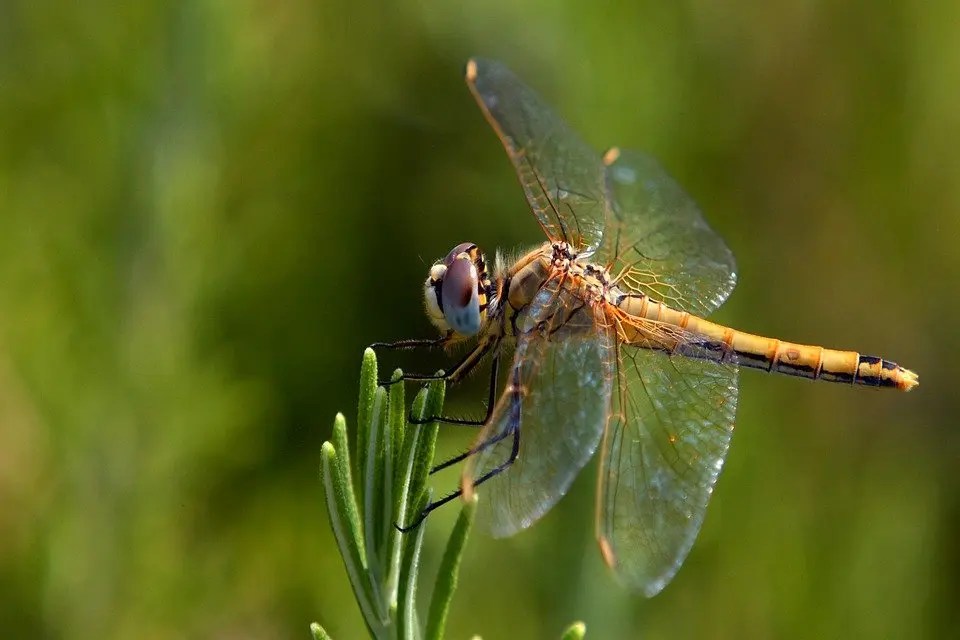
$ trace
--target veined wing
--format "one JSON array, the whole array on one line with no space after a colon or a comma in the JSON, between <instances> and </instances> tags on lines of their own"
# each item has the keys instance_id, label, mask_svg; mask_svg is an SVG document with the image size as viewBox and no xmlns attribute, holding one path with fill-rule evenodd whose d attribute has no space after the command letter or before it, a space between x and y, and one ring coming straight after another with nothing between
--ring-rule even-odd
<instances>
[{"instance_id":1,"label":"veined wing","mask_svg":"<svg viewBox=\"0 0 960 640\"><path fill-rule=\"evenodd\" d=\"M557 278L541 288L518 327L518 342L505 389L488 424L483 429L474 448L479 450L464 467L462 485L467 495L473 490L473 483L494 475L475 490L484 497L480 512L495 536L507 536L529 526L543 515L564 495L575 477L596 449L608 417L614 375L615 347L611 328L603 326L597 310L566 289ZM514 454L516 459L511 465L505 466Z\"/></svg>"},{"instance_id":2,"label":"veined wing","mask_svg":"<svg viewBox=\"0 0 960 640\"><path fill-rule=\"evenodd\" d=\"M514 165L532 211L551 240L566 240L585 256L595 252L593 260L611 265L614 274L622 273L621 285L695 314L708 315L729 296L736 282L734 257L719 236L707 224L695 203L652 157L636 152L610 150L602 162L594 150L561 120L541 98L506 67L496 62L473 58L467 65L467 83Z\"/></svg>"},{"instance_id":3,"label":"veined wing","mask_svg":"<svg viewBox=\"0 0 960 640\"><path fill-rule=\"evenodd\" d=\"M601 239L605 217L604 168L597 153L560 119L538 95L502 64L484 59L473 59L468 62L466 77L467 84L502 143L515 168L529 205L550 240L569 242L578 252L586 254L596 249Z\"/></svg>"},{"instance_id":4,"label":"veined wing","mask_svg":"<svg viewBox=\"0 0 960 640\"><path fill-rule=\"evenodd\" d=\"M612 149L605 154L607 195L610 211L602 243L592 260L610 265L611 274L620 277L618 284L699 316L708 315L726 300L736 284L735 263L732 253L718 234L709 227L696 204L653 158L643 153Z\"/></svg>"},{"instance_id":5,"label":"veined wing","mask_svg":"<svg viewBox=\"0 0 960 640\"><path fill-rule=\"evenodd\" d=\"M604 436L598 489L597 535L605 560L625 583L653 597L670 581L692 547L704 517L706 506L726 456L733 430L737 396L737 369L734 363L697 359L698 336L684 331L680 351L688 357L621 345L619 357L619 389L614 389L614 415Z\"/></svg>"}]
</instances>

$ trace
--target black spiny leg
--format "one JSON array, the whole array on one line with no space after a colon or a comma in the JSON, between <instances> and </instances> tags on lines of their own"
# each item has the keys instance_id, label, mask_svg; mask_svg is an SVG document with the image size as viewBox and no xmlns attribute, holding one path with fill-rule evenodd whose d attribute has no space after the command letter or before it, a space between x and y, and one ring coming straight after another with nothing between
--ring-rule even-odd
<instances>
[{"instance_id":1,"label":"black spiny leg","mask_svg":"<svg viewBox=\"0 0 960 640\"><path fill-rule=\"evenodd\" d=\"M456 384L475 368L496 342L488 339L480 342L469 352L465 355L448 371L435 374L404 373L401 378L380 384L386 386L401 381L428 381L443 380L450 384Z\"/></svg>"},{"instance_id":2,"label":"black spiny leg","mask_svg":"<svg viewBox=\"0 0 960 640\"><path fill-rule=\"evenodd\" d=\"M487 409L486 414L483 418L478 420L438 416L433 416L425 418L418 418L412 415L408 417L409 423L419 425L434 422L473 427L481 427L488 422L494 410L496 399L500 354L498 353L492 359L489 383ZM451 384L455 384L476 365L471 365L470 369L463 372L459 377L454 378L453 373L457 373L456 369L447 380Z\"/></svg>"},{"instance_id":3,"label":"black spiny leg","mask_svg":"<svg viewBox=\"0 0 960 640\"><path fill-rule=\"evenodd\" d=\"M380 386L387 387L402 381L417 381L424 382L440 380L446 381L450 384L455 384L467 375L482 359L498 341L488 339L480 342L447 372L445 371L435 374L404 373L401 378L377 381ZM378 346L400 349L413 349L423 347L429 348L444 347L450 344L452 340L449 333L447 337L436 340L407 340L394 343L375 343L371 348Z\"/></svg>"},{"instance_id":4,"label":"black spiny leg","mask_svg":"<svg viewBox=\"0 0 960 640\"><path fill-rule=\"evenodd\" d=\"M505 430L464 453L454 457L432 468L430 474L449 467L482 452L512 435L513 439L511 450L507 460L484 474L471 484L475 488L504 471L515 462L519 454L520 438L521 394L519 383L519 368L514 368L514 385L510 388L511 398L511 409L509 425ZM416 517L411 523L405 526L393 525L400 531L405 533L416 529L432 511L463 495L463 489L461 485L457 490L442 498L427 505Z\"/></svg>"},{"instance_id":5,"label":"black spiny leg","mask_svg":"<svg viewBox=\"0 0 960 640\"><path fill-rule=\"evenodd\" d=\"M419 348L432 348L443 347L449 342L450 338L449 334L435 339L408 339L391 342L377 342L368 346L372 349L409 350Z\"/></svg>"},{"instance_id":6,"label":"black spiny leg","mask_svg":"<svg viewBox=\"0 0 960 640\"><path fill-rule=\"evenodd\" d=\"M450 344L452 340L452 333L449 333L444 336L436 339L407 339L394 342L379 342L371 344L369 348L373 349L404 350L425 349L429 350L439 348L443 348ZM398 382L408 380L433 380L440 379L445 376L435 375L411 374L406 374L398 380L378 380L378 385L388 387Z\"/></svg>"},{"instance_id":7,"label":"black spiny leg","mask_svg":"<svg viewBox=\"0 0 960 640\"><path fill-rule=\"evenodd\" d=\"M491 351L497 353L492 364L487 416L482 420L472 420L440 416L432 416L425 418L418 418L412 415L408 416L408 421L412 424L423 424L434 422L476 427L484 424L492 412L496 391L499 357L499 338L486 338L480 342L447 372L443 372L436 374L405 374L399 379L378 382L382 387L402 381L412 380L424 382L438 380L443 380L452 385L457 384L473 371Z\"/></svg>"},{"instance_id":8,"label":"black spiny leg","mask_svg":"<svg viewBox=\"0 0 960 640\"><path fill-rule=\"evenodd\" d=\"M519 452L520 434L519 429L509 429L481 444L481 446L459 455L434 467L430 472L431 474L460 462L471 456L479 453L503 440L513 434L513 443L510 455L506 461L483 475L472 484L474 488L505 470L516 460ZM463 489L461 487L446 496L427 505L416 517L411 523L405 526L394 525L401 533L406 533L415 529L421 524L432 511L463 495Z\"/></svg>"}]
</instances>

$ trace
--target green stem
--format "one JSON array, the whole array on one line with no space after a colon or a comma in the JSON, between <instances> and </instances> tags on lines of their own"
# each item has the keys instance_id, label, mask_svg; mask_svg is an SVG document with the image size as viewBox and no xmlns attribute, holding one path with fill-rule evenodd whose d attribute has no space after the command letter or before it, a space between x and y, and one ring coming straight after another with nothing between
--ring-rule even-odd
<instances>
[{"instance_id":1,"label":"green stem","mask_svg":"<svg viewBox=\"0 0 960 640\"><path fill-rule=\"evenodd\" d=\"M410 523L431 501L426 485L435 452L438 423L410 424L407 419L402 372L395 371L389 391L377 387L377 361L372 349L364 353L359 397L356 456L350 457L344 416L336 415L331 443L326 441L322 446L321 472L329 519L354 594L370 634L375 638L395 640L442 639L452 597L457 585L461 559L476 510L476 500L463 506L444 551L429 608L425 630L422 634L416 608L417 581L426 523L403 535L393 525ZM418 419L440 415L446 389L441 379L430 383L415 396L410 413ZM563 639L578 640L583 637L583 626L580 622L567 630ZM329 634L316 622L310 627L314 640L329 640Z\"/></svg>"},{"instance_id":2,"label":"green stem","mask_svg":"<svg viewBox=\"0 0 960 640\"><path fill-rule=\"evenodd\" d=\"M352 587L365 621L372 634L376 635L375 630L387 621L376 612L371 577L367 572L362 556L362 545L357 543L359 533L353 529L352 521L355 517L356 505L349 503L345 480L335 470L337 466L337 454L332 445L327 442L322 446L322 474L331 525Z\"/></svg>"},{"instance_id":3,"label":"green stem","mask_svg":"<svg viewBox=\"0 0 960 640\"><path fill-rule=\"evenodd\" d=\"M467 537L471 528L476 510L477 499L475 493L473 500L464 505L452 532L437 574L436 584L429 608L426 630L424 636L426 640L441 640L445 626L448 610L452 597L457 585L460 562Z\"/></svg>"}]
</instances>

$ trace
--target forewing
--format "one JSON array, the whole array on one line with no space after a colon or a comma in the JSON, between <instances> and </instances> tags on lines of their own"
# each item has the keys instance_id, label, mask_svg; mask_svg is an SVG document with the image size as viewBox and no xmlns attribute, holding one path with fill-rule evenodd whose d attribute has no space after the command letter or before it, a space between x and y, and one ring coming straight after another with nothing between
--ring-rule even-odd
<instances>
[{"instance_id":1,"label":"forewing","mask_svg":"<svg viewBox=\"0 0 960 640\"><path fill-rule=\"evenodd\" d=\"M665 171L654 158L642 153L614 149L605 154L607 195L610 212L603 241L594 258L598 262L610 264L612 274L622 276L618 282L622 287L648 295L675 308L702 316L709 314L726 300L736 284L736 266L732 253L717 233L707 224L695 202Z\"/></svg>"},{"instance_id":2,"label":"forewing","mask_svg":"<svg viewBox=\"0 0 960 640\"><path fill-rule=\"evenodd\" d=\"M530 207L549 238L554 241L567 241L583 254L592 251L600 244L605 219L604 169L600 156L563 122L537 94L501 63L474 58L467 65L467 84L502 143L515 168Z\"/></svg>"},{"instance_id":3,"label":"forewing","mask_svg":"<svg viewBox=\"0 0 960 640\"><path fill-rule=\"evenodd\" d=\"M480 451L471 457L464 469L462 485L469 494L474 482L495 474L475 488L482 498L480 513L495 536L507 536L529 526L543 515L565 494L573 480L595 451L607 420L613 386L615 349L611 332L595 314L600 313L554 281L542 288L519 323L517 345L505 388L488 424L483 429L474 448ZM518 454L512 465L506 466L514 448L518 446Z\"/></svg>"},{"instance_id":4,"label":"forewing","mask_svg":"<svg viewBox=\"0 0 960 640\"><path fill-rule=\"evenodd\" d=\"M603 556L623 582L652 596L659 592L673 577L690 550L700 528L708 502L727 453L733 431L737 397L737 368L733 362L716 362L621 345L619 364L619 389L614 390L614 414L604 439L598 490L597 533ZM697 355L699 339L694 335L686 333L683 353Z\"/></svg>"}]
</instances>

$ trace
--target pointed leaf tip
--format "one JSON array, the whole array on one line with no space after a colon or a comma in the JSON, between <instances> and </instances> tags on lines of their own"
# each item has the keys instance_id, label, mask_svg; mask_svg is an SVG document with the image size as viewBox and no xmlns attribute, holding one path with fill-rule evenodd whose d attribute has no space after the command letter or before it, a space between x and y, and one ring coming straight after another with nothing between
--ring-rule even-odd
<instances>
[{"instance_id":1,"label":"pointed leaf tip","mask_svg":"<svg viewBox=\"0 0 960 640\"><path fill-rule=\"evenodd\" d=\"M586 627L582 621L576 622L566 629L561 637L561 640L581 640L585 637Z\"/></svg>"},{"instance_id":2,"label":"pointed leaf tip","mask_svg":"<svg viewBox=\"0 0 960 640\"><path fill-rule=\"evenodd\" d=\"M359 482L357 489L358 504L365 504L365 488L364 479L366 475L367 452L370 442L370 430L373 419L374 403L377 387L377 362L375 353L369 348L365 351L361 367L356 432L356 447L357 455L352 459L353 475Z\"/></svg>"}]
</instances>

